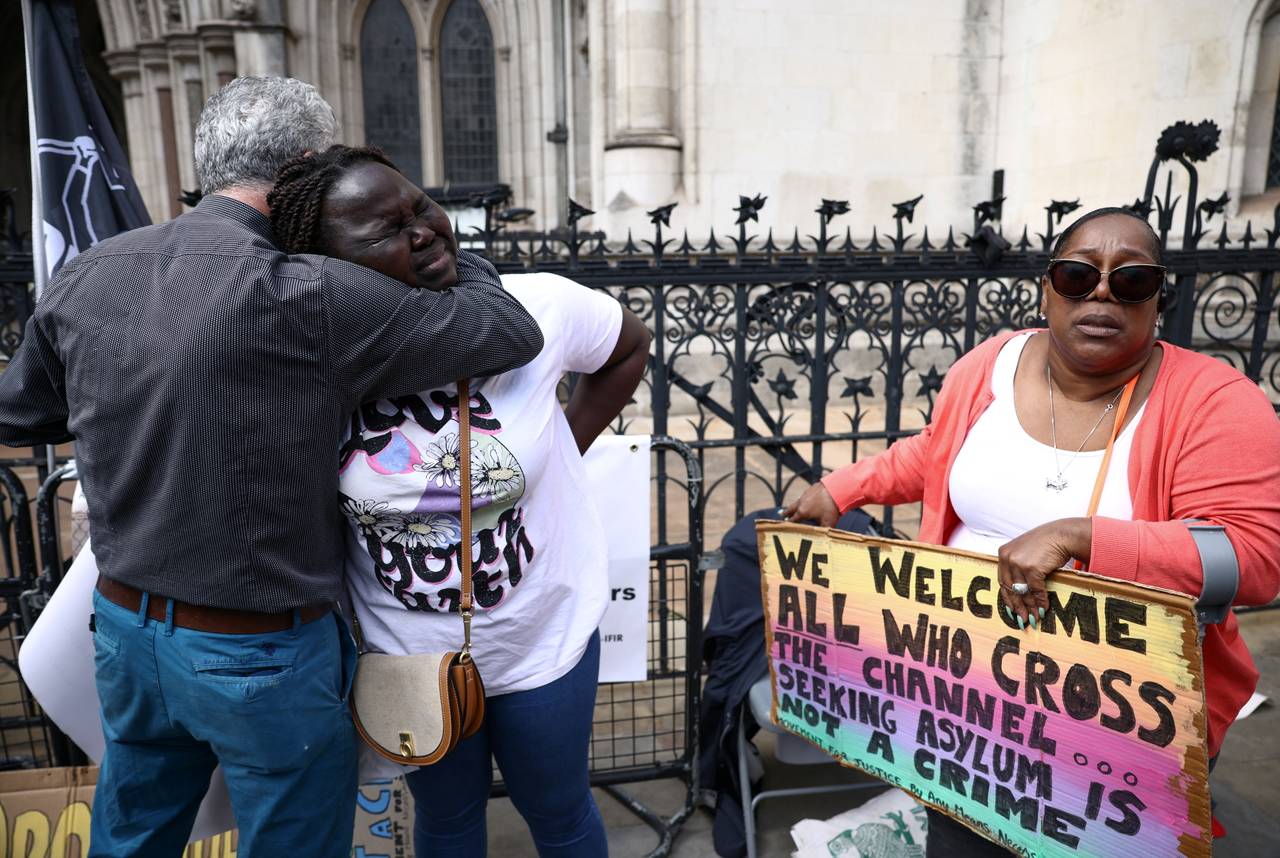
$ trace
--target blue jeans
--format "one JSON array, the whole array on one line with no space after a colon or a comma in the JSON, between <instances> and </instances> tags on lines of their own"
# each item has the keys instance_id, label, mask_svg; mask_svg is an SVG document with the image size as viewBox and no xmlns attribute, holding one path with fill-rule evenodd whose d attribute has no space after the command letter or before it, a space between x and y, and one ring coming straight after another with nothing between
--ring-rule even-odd
<instances>
[{"instance_id":1,"label":"blue jeans","mask_svg":"<svg viewBox=\"0 0 1280 858\"><path fill-rule=\"evenodd\" d=\"M588 779L588 749L599 669L600 641L596 632L578 664L568 674L538 689L488 697L482 730L462 742L439 763L411 772L404 777L415 801L414 853L422 858L484 858L487 846L485 810L492 782L492 758L497 761L513 803L527 823L541 858L603 858L609 852L603 822L592 796Z\"/></svg>"},{"instance_id":2,"label":"blue jeans","mask_svg":"<svg viewBox=\"0 0 1280 858\"><path fill-rule=\"evenodd\" d=\"M346 858L351 850L357 782L355 734L345 701L354 666L354 644L336 616L328 616L283 632L247 635L214 634L189 630L146 618L147 598L138 613L122 608L94 592L96 677L106 745L94 801L89 856L164 858L181 855L214 767L221 762L239 829L238 854L243 858L297 855Z\"/></svg>"}]
</instances>

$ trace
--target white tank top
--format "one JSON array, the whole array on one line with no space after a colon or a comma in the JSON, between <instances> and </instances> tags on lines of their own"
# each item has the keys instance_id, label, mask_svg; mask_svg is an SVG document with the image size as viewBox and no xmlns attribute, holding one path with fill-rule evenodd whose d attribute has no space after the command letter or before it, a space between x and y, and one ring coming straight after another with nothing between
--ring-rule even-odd
<instances>
[{"instance_id":1,"label":"white tank top","mask_svg":"<svg viewBox=\"0 0 1280 858\"><path fill-rule=\"evenodd\" d=\"M1032 438L1021 426L1014 407L1014 377L1022 351L1031 333L1010 339L1002 348L995 361L991 383L994 400L968 433L951 470L949 481L950 500L961 522L949 538L948 546L993 555L1005 543L1035 527L1057 519L1085 515L1105 450L1080 452L1071 462L1073 450L1057 451L1067 485L1061 492L1046 486L1046 480L1057 477L1053 448ZM1131 521L1133 512L1128 479L1128 464L1135 431L1145 408L1145 403L1116 440L1097 515Z\"/></svg>"}]
</instances>

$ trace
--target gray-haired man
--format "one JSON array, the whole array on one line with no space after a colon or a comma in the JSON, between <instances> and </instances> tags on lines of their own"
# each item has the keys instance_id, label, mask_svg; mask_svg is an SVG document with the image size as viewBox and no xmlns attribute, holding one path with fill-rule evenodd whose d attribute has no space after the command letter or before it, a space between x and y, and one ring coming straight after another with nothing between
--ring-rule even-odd
<instances>
[{"instance_id":1,"label":"gray-haired man","mask_svg":"<svg viewBox=\"0 0 1280 858\"><path fill-rule=\"evenodd\" d=\"M223 764L239 827L241 856L346 856L350 849L356 790L356 742L345 702L354 662L351 640L330 610L341 584L341 524L338 520L336 454L351 410L363 400L407 394L471 375L495 374L525 363L538 354L543 338L531 317L502 291L488 263L461 253L456 287L439 292L411 289L372 271L330 258L283 256L272 243L265 199L277 170L288 158L329 146L338 132L332 110L309 84L282 78L240 78L209 99L196 132L197 169L206 196L195 210L165 224L122 234L83 253L62 268L27 326L24 342L0 380L0 442L15 445L76 441L80 475L90 504L92 545L102 573L95 598L97 680L107 746L94 805L91 856L179 856L215 764Z\"/></svg>"}]
</instances>

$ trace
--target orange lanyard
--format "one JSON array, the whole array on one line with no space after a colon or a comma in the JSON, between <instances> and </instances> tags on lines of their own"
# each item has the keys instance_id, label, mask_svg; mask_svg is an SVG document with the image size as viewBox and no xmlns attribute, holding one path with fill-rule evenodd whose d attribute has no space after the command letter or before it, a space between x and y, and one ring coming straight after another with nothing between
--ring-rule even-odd
<instances>
[{"instance_id":1,"label":"orange lanyard","mask_svg":"<svg viewBox=\"0 0 1280 858\"><path fill-rule=\"evenodd\" d=\"M1141 373L1139 373L1127 382L1118 405L1113 426L1095 483L1088 509L1085 517L1093 517L1096 513L1100 503L1101 496L1109 469L1115 442L1121 430ZM1077 559L1074 564L1075 570L1083 570L1083 565Z\"/></svg>"}]
</instances>

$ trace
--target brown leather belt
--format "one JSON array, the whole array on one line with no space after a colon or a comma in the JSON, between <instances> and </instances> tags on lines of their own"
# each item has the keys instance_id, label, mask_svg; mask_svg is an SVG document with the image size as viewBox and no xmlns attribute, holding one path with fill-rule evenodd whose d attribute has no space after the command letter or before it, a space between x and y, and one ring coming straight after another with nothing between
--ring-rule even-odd
<instances>
[{"instance_id":1,"label":"brown leather belt","mask_svg":"<svg viewBox=\"0 0 1280 858\"><path fill-rule=\"evenodd\" d=\"M175 626L198 631L228 634L248 634L276 632L291 629L294 623L294 612L266 613L193 605L173 599L173 621ZM119 606L136 613L142 604L143 591L100 574L96 586L103 597ZM163 622L166 620L169 599L153 594L148 603L147 617ZM300 608L300 623L306 624L329 614L333 607L329 605L314 605Z\"/></svg>"}]
</instances>

